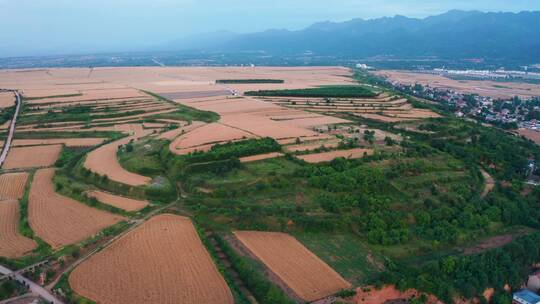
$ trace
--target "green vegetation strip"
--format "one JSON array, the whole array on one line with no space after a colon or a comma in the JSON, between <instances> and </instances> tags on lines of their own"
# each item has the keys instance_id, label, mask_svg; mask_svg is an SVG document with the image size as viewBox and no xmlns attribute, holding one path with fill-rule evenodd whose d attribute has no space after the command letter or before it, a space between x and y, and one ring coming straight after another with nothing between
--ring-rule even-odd
<instances>
[{"instance_id":1,"label":"green vegetation strip","mask_svg":"<svg viewBox=\"0 0 540 304\"><path fill-rule=\"evenodd\" d=\"M286 97L298 97L321 98L369 98L377 96L377 94L370 90L362 86L327 86L323 87L306 89L278 90L269 90L249 91L244 94L250 96Z\"/></svg>"}]
</instances>

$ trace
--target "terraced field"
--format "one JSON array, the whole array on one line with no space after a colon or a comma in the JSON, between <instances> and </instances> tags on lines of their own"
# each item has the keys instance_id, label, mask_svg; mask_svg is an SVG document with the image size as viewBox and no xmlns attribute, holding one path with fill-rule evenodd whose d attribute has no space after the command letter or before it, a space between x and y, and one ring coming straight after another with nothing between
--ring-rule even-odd
<instances>
[{"instance_id":1,"label":"terraced field","mask_svg":"<svg viewBox=\"0 0 540 304\"><path fill-rule=\"evenodd\" d=\"M301 300L310 302L324 298L350 286L349 282L345 281L342 277L294 238L286 234L280 233L245 231L236 231L234 234L240 241L253 255L259 259L289 287Z\"/></svg>"},{"instance_id":2,"label":"terraced field","mask_svg":"<svg viewBox=\"0 0 540 304\"><path fill-rule=\"evenodd\" d=\"M64 246L82 241L96 234L102 230L123 220L125 218L89 207L81 203L56 193L54 187L52 180L55 170L50 168L36 171L31 187L29 197L29 222L32 229L37 235L54 248L59 248Z\"/></svg>"},{"instance_id":3,"label":"terraced field","mask_svg":"<svg viewBox=\"0 0 540 304\"><path fill-rule=\"evenodd\" d=\"M10 258L18 258L28 253L38 246L33 240L20 235L19 230L19 221L20 217L19 202L16 200L0 200L0 245L0 256Z\"/></svg>"}]
</instances>

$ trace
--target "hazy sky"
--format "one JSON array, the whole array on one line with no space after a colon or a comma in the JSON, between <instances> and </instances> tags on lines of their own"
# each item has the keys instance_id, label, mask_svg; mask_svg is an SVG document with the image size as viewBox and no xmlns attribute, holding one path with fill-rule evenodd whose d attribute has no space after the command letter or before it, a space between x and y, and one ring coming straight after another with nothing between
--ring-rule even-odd
<instances>
[{"instance_id":1,"label":"hazy sky","mask_svg":"<svg viewBox=\"0 0 540 304\"><path fill-rule=\"evenodd\" d=\"M131 50L154 45L197 33L221 30L227 30L240 33L258 31L274 28L300 29L318 21L342 21L354 18L373 18L398 14L414 17L423 17L444 12L451 9L498 11L540 10L540 0L336 0L332 1L324 0L0 0L0 56L16 56L126 50Z\"/></svg>"}]
</instances>

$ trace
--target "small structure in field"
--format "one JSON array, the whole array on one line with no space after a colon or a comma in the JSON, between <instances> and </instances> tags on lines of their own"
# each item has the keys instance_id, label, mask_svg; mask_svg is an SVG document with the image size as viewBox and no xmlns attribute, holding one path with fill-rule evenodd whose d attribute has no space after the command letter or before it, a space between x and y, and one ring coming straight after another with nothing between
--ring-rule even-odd
<instances>
[{"instance_id":1,"label":"small structure in field","mask_svg":"<svg viewBox=\"0 0 540 304\"><path fill-rule=\"evenodd\" d=\"M515 304L540 304L540 296L528 290L521 290L513 294L513 299L512 303Z\"/></svg>"}]
</instances>

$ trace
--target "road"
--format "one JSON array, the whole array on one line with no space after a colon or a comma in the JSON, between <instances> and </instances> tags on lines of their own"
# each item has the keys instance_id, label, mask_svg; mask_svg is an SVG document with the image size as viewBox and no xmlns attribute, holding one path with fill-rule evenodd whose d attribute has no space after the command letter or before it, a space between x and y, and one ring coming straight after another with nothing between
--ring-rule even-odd
<instances>
[{"instance_id":1,"label":"road","mask_svg":"<svg viewBox=\"0 0 540 304\"><path fill-rule=\"evenodd\" d=\"M0 156L0 168L2 167L5 160L7 156L12 143L12 140L14 135L16 123L19 114L22 101L21 97L18 91L14 90L13 91L16 97L17 101L16 111L15 112L12 120L11 123L8 136L5 142L4 148L1 155Z\"/></svg>"},{"instance_id":2,"label":"road","mask_svg":"<svg viewBox=\"0 0 540 304\"><path fill-rule=\"evenodd\" d=\"M21 282L25 282L29 288L32 292L38 295L50 303L63 304L63 302L59 300L52 294L49 291L28 279L19 274L15 273L9 269L5 267L0 265L0 273L6 275L12 275L17 281Z\"/></svg>"}]
</instances>

